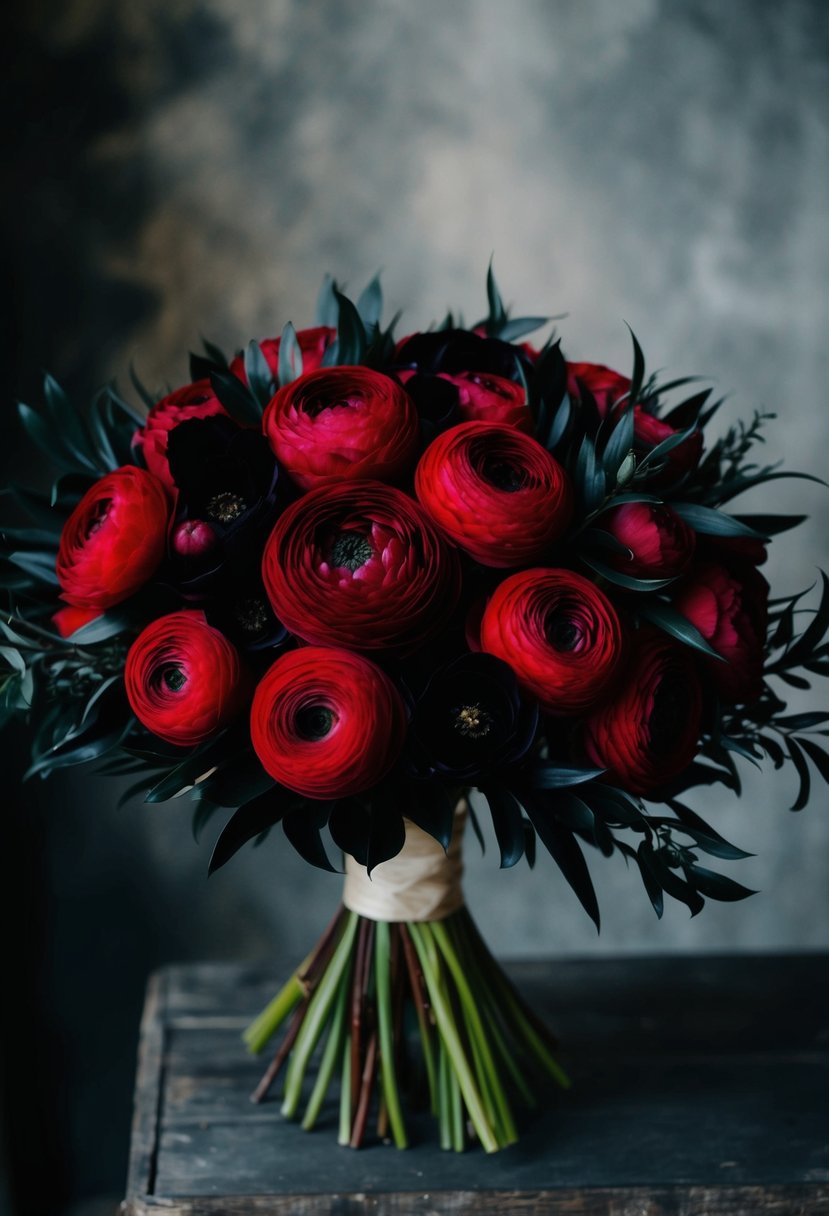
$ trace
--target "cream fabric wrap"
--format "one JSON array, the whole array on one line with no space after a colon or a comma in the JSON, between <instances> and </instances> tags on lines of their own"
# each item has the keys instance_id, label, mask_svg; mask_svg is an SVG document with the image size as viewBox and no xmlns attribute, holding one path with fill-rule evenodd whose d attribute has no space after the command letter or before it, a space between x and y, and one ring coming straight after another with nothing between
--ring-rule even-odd
<instances>
[{"instance_id":1,"label":"cream fabric wrap","mask_svg":"<svg viewBox=\"0 0 829 1216\"><path fill-rule=\"evenodd\" d=\"M366 868L347 855L343 901L347 908L371 920L389 922L420 922L441 920L460 909L464 903L461 881L463 872L462 840L468 805L463 799L456 808L452 840L446 853L436 839L405 818L406 839L402 850L397 856L376 866L369 877Z\"/></svg>"}]
</instances>

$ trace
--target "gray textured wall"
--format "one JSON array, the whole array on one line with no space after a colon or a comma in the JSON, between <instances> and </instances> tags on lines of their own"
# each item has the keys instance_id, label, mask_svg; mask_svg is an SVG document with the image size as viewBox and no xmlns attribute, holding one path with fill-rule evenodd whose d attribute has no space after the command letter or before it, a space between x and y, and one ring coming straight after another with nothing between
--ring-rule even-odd
<instances>
[{"instance_id":1,"label":"gray textured wall","mask_svg":"<svg viewBox=\"0 0 829 1216\"><path fill-rule=\"evenodd\" d=\"M405 308L404 330L424 324L451 303L470 316L483 310L483 274L492 251L504 293L525 312L569 312L560 326L569 355L628 367L630 321L655 368L707 373L732 397L729 418L766 406L780 414L769 439L792 465L823 473L829 426L826 408L829 253L828 27L822 0L686 0L453 0L313 0L142 0L71 0L38 26L40 69L57 90L53 112L34 126L42 144L60 121L61 98L87 98L79 155L53 142L54 159L32 152L38 240L20 219L46 275L62 275L64 305L47 307L35 281L20 280L26 328L44 339L54 372L87 387L135 362L147 381L180 383L186 376L184 353L204 333L227 347L309 321L324 270L358 288L382 265L389 308ZM102 966L117 989L110 1008L118 1026L132 1019L143 968L165 957L297 954L330 915L339 880L312 872L276 837L205 883L208 847L194 848L185 804L115 811L112 785L80 775L42 795L40 816L56 913L52 948L59 973L84 977L87 998L103 1000ZM708 792L696 803L727 836L758 854L730 871L763 894L741 905L711 905L693 922L677 904L657 923L639 883L618 858L594 865L605 921L600 940L548 860L503 874L469 842L468 899L490 941L502 954L829 946L829 822L822 792L803 815L790 816L791 780L748 772L744 800ZM796 537L776 544L769 570L781 588L800 588L827 557L824 491L801 482L764 493L762 509L807 509L814 518ZM64 1037L79 1053L89 1002L63 993ZM85 1053L81 1114L94 1084L107 1085L107 1061Z\"/></svg>"}]
</instances>

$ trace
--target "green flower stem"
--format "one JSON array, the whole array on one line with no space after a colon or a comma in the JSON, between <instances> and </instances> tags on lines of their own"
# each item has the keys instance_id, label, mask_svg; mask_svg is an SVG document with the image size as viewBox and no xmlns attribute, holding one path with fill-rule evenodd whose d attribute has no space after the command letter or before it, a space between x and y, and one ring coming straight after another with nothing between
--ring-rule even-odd
<instances>
[{"instance_id":1,"label":"green flower stem","mask_svg":"<svg viewBox=\"0 0 829 1216\"><path fill-rule=\"evenodd\" d=\"M442 1041L439 1041L438 1050L439 1061L438 1076L438 1092L437 1096L439 1131L440 1146L442 1150L447 1151L451 1150L453 1146L450 1110L449 1083L450 1068L448 1055Z\"/></svg>"},{"instance_id":2,"label":"green flower stem","mask_svg":"<svg viewBox=\"0 0 829 1216\"><path fill-rule=\"evenodd\" d=\"M500 1146L498 1140L489 1122L455 1025L451 1009L443 994L439 980L439 961L432 936L425 931L432 926L411 923L409 927L420 961L439 1029L449 1054L473 1125L486 1152L496 1152Z\"/></svg>"},{"instance_id":3,"label":"green flower stem","mask_svg":"<svg viewBox=\"0 0 829 1216\"><path fill-rule=\"evenodd\" d=\"M310 956L293 974L269 1004L244 1031L243 1038L250 1052L258 1055L305 995L299 977L310 960Z\"/></svg>"},{"instance_id":4,"label":"green flower stem","mask_svg":"<svg viewBox=\"0 0 829 1216\"><path fill-rule=\"evenodd\" d=\"M465 1132L463 1114L463 1107L458 1077L450 1067L449 1072L449 1091L451 1114L451 1134L452 1146L455 1152L462 1153L465 1148Z\"/></svg>"},{"instance_id":5,"label":"green flower stem","mask_svg":"<svg viewBox=\"0 0 829 1216\"><path fill-rule=\"evenodd\" d=\"M536 1099L528 1082L516 1060L514 1051L510 1049L502 1024L502 1011L494 997L492 988L481 965L478 945L465 933L463 921L452 919L446 925L454 939L458 954L462 957L482 1013L485 1017L488 1030L497 1052L525 1105L531 1109L537 1107Z\"/></svg>"},{"instance_id":6,"label":"green flower stem","mask_svg":"<svg viewBox=\"0 0 829 1216\"><path fill-rule=\"evenodd\" d=\"M331 1020L328 1036L314 1087L301 1125L304 1130L310 1131L314 1126L329 1088L335 1067L342 1050L343 1035L348 985L346 977L340 984L336 998L333 1016Z\"/></svg>"},{"instance_id":7,"label":"green flower stem","mask_svg":"<svg viewBox=\"0 0 829 1216\"><path fill-rule=\"evenodd\" d=\"M286 1118L294 1118L300 1102L305 1071L330 1014L331 1007L347 967L351 960L352 948L359 919L357 913L349 912L346 917L344 930L327 967L311 1000L292 1053L285 1084L285 1096L281 1111Z\"/></svg>"},{"instance_id":8,"label":"green flower stem","mask_svg":"<svg viewBox=\"0 0 829 1216\"><path fill-rule=\"evenodd\" d=\"M421 976L418 970L418 962L410 934L406 925L402 923L399 928L405 961L408 973L412 999L419 1027L421 1044L429 1089L431 1114L437 1119L439 1113L438 1090L438 1078L436 1070L431 1030L425 1007L426 997Z\"/></svg>"},{"instance_id":9,"label":"green flower stem","mask_svg":"<svg viewBox=\"0 0 829 1216\"><path fill-rule=\"evenodd\" d=\"M339 1118L338 1143L345 1148L349 1145L351 1137L352 1110L351 1103L351 1044L350 1033L346 1030L343 1047Z\"/></svg>"},{"instance_id":10,"label":"green flower stem","mask_svg":"<svg viewBox=\"0 0 829 1216\"><path fill-rule=\"evenodd\" d=\"M479 1075L486 1090L490 1092L497 1114L497 1119L503 1131L504 1143L513 1143L519 1138L507 1096L501 1083L475 999L445 924L440 920L431 925L432 933L450 970L457 989L473 1046L473 1052L479 1056Z\"/></svg>"},{"instance_id":11,"label":"green flower stem","mask_svg":"<svg viewBox=\"0 0 829 1216\"><path fill-rule=\"evenodd\" d=\"M479 948L479 957L484 964L491 980L500 992L502 998L507 1006L515 1027L521 1038L539 1061L562 1088L570 1088L571 1082L564 1070L556 1060L552 1052L523 1010L521 1001L508 978L486 948L471 917L466 912L465 922Z\"/></svg>"},{"instance_id":12,"label":"green flower stem","mask_svg":"<svg viewBox=\"0 0 829 1216\"><path fill-rule=\"evenodd\" d=\"M395 1070L394 1056L390 954L391 950L389 925L383 921L376 924L375 943L376 993L382 1084L389 1121L395 1145L399 1148L407 1148L408 1144L400 1103Z\"/></svg>"}]
</instances>

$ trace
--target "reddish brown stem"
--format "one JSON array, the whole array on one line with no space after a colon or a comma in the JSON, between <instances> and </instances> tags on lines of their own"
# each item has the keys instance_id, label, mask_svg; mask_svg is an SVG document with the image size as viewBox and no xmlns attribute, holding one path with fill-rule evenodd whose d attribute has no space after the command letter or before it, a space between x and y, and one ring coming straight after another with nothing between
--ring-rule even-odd
<instances>
[{"instance_id":1,"label":"reddish brown stem","mask_svg":"<svg viewBox=\"0 0 829 1216\"><path fill-rule=\"evenodd\" d=\"M432 1018L431 1009L424 979L411 937L405 924L399 924L399 935L402 943L404 956L413 998L417 1010L431 1023Z\"/></svg>"},{"instance_id":2,"label":"reddish brown stem","mask_svg":"<svg viewBox=\"0 0 829 1216\"><path fill-rule=\"evenodd\" d=\"M355 1149L361 1147L365 1134L374 1079L376 1072L378 1039L376 1031L373 1031L369 1039L356 1113L351 1137L350 1146Z\"/></svg>"},{"instance_id":3,"label":"reddish brown stem","mask_svg":"<svg viewBox=\"0 0 829 1216\"><path fill-rule=\"evenodd\" d=\"M313 955L304 971L297 978L308 996L309 995L334 950L345 912L344 906L340 905L337 911L318 942Z\"/></svg>"},{"instance_id":4,"label":"reddish brown stem","mask_svg":"<svg viewBox=\"0 0 829 1216\"><path fill-rule=\"evenodd\" d=\"M255 1091L251 1096L251 1102L261 1103L267 1095L279 1071L291 1050L295 1042L309 1004L309 999L307 995L295 1012L283 1039L276 1052L272 1062L262 1077Z\"/></svg>"},{"instance_id":5,"label":"reddish brown stem","mask_svg":"<svg viewBox=\"0 0 829 1216\"><path fill-rule=\"evenodd\" d=\"M358 928L356 954L352 982L351 1019L351 1108L354 1112L358 1100L360 1080L360 1066L362 1054L362 1020L364 987L363 978L367 953L368 921L361 920Z\"/></svg>"}]
</instances>

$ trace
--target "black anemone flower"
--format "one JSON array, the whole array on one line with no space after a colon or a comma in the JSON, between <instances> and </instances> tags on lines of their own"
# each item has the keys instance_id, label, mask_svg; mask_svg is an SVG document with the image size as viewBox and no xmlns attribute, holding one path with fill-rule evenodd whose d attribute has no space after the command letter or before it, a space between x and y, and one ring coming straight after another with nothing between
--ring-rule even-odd
<instances>
[{"instance_id":1,"label":"black anemone flower","mask_svg":"<svg viewBox=\"0 0 829 1216\"><path fill-rule=\"evenodd\" d=\"M257 566L253 569L231 570L227 585L217 588L213 597L205 602L204 608L208 621L234 642L240 650L248 653L275 649L285 643L288 637L287 629L273 612Z\"/></svg>"},{"instance_id":2,"label":"black anemone flower","mask_svg":"<svg viewBox=\"0 0 829 1216\"><path fill-rule=\"evenodd\" d=\"M413 369L421 373L452 373L468 372L487 373L515 380L520 380L519 365L526 376L532 365L524 352L519 348L499 339L484 337L463 329L447 329L415 334L399 345L395 358L395 367Z\"/></svg>"},{"instance_id":3,"label":"black anemone flower","mask_svg":"<svg viewBox=\"0 0 829 1216\"><path fill-rule=\"evenodd\" d=\"M518 763L526 757L535 737L538 721L538 706L522 697L514 673L508 664L483 652L464 655L438 670L432 677L414 708L410 730L413 764L420 776L435 776L464 781L499 772Z\"/></svg>"},{"instance_id":4,"label":"black anemone flower","mask_svg":"<svg viewBox=\"0 0 829 1216\"><path fill-rule=\"evenodd\" d=\"M247 570L258 570L260 552L277 516L278 466L265 437L256 431L242 427L224 415L183 422L171 431L168 448L169 466L178 491L176 518L171 535L171 580L186 598L199 600L213 596L219 584L233 593Z\"/></svg>"}]
</instances>

